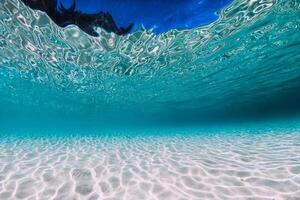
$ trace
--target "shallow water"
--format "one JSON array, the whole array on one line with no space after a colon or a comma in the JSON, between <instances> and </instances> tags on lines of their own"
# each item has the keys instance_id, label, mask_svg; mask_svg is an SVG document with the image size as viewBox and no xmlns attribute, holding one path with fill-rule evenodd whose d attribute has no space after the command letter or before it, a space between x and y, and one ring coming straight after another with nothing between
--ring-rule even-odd
<instances>
[{"instance_id":1,"label":"shallow water","mask_svg":"<svg viewBox=\"0 0 300 200\"><path fill-rule=\"evenodd\" d=\"M16 1L3 0L0 9L0 49L0 64L1 116L5 119L8 113L15 117L24 114L26 118L34 112L59 116L67 114L84 118L91 117L102 120L118 116L122 119L133 119L130 123L141 121L152 121L156 123L164 121L197 121L218 116L253 117L298 111L300 98L299 81L300 60L299 53L299 1L289 0L235 1L219 12L220 18L215 22L209 25L190 30L175 30L159 35L152 34L151 31L142 31L122 37L100 31L101 36L97 38L90 37L75 27L61 28L52 23L44 13L33 11Z\"/></svg>"},{"instance_id":2,"label":"shallow water","mask_svg":"<svg viewBox=\"0 0 300 200\"><path fill-rule=\"evenodd\" d=\"M60 199L64 200L85 199L172 199L288 199L297 200L300 195L300 128L299 124L300 98L300 5L298 0L255 0L235 1L219 12L219 19L211 24L190 30L175 30L159 35L154 34L149 30L144 30L122 37L99 30L101 36L97 38L90 37L75 27L59 28L43 13L31 10L14 0L0 0L0 199Z\"/></svg>"}]
</instances>

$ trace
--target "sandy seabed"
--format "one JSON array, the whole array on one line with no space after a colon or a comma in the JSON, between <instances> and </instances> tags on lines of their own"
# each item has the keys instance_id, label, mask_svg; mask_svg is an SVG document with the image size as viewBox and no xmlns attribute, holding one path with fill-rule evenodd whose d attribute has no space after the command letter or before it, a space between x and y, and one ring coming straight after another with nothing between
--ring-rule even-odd
<instances>
[{"instance_id":1,"label":"sandy seabed","mask_svg":"<svg viewBox=\"0 0 300 200\"><path fill-rule=\"evenodd\" d=\"M164 200L233 199L288 199L293 200L300 199L300 132L294 131L282 133L271 132L259 134L244 133L207 135L203 134L183 134L170 136L137 136L133 137L119 136L108 136L44 137L31 138L3 137L0 142L0 200L18 199L63 200L85 199L90 200L140 200L155 199Z\"/></svg>"}]
</instances>

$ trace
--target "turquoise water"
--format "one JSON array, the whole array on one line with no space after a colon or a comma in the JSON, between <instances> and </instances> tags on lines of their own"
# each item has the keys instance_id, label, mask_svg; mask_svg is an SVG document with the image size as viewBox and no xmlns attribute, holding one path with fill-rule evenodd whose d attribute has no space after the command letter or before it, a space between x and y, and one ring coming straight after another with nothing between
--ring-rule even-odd
<instances>
[{"instance_id":1,"label":"turquoise water","mask_svg":"<svg viewBox=\"0 0 300 200\"><path fill-rule=\"evenodd\" d=\"M164 34L156 35L148 31L142 31L122 37L100 31L101 36L97 38L90 37L75 27L62 29L53 24L44 13L33 11L16 1L1 1L0 77L1 81L0 116L3 121L12 118L14 123L32 118L32 121L54 120L58 123L67 118L71 121L88 122L116 127L116 123L126 124L169 125L192 123L200 123L208 121L264 118L297 114L299 110L299 69L299 2L291 0L247 1L235 1L219 12L219 19L210 25L190 30L170 31Z\"/></svg>"},{"instance_id":2,"label":"turquoise water","mask_svg":"<svg viewBox=\"0 0 300 200\"><path fill-rule=\"evenodd\" d=\"M64 29L57 26L43 13L31 10L15 0L0 0L0 199L164 199L297 199L300 195L300 148L299 144L300 78L300 2L296 0L256 0L234 1L218 13L219 19L209 25L189 30L174 30L158 35L144 29L122 37L99 29L100 37L96 38L89 36L73 25Z\"/></svg>"}]
</instances>

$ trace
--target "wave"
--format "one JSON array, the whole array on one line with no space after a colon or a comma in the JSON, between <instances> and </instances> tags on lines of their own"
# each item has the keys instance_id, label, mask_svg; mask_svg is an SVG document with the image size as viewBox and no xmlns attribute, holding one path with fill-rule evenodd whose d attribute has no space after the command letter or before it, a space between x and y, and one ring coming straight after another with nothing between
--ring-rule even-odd
<instances>
[{"instance_id":1,"label":"wave","mask_svg":"<svg viewBox=\"0 0 300 200\"><path fill-rule=\"evenodd\" d=\"M166 33L157 35L148 30L142 30L126 36L120 36L98 29L100 37L96 38L89 36L74 26L63 28L58 27L44 13L28 9L21 2L12 0L1 0L0 5L0 105L3 116L5 111L10 112L18 108L48 112L53 111L60 113L85 113L98 116L105 112L124 110L133 113L145 113L149 116L161 117L166 116L180 119L189 116L196 119L222 113L263 113L275 110L295 110L300 99L300 41L299 36L300 28L300 5L298 0L253 0L235 1L219 12L219 19L209 25L189 30L172 30Z\"/></svg>"}]
</instances>

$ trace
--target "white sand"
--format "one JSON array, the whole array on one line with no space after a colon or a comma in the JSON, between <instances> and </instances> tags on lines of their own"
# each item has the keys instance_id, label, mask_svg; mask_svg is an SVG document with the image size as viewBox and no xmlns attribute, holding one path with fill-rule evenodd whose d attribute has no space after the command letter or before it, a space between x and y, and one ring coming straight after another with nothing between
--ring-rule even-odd
<instances>
[{"instance_id":1,"label":"white sand","mask_svg":"<svg viewBox=\"0 0 300 200\"><path fill-rule=\"evenodd\" d=\"M163 200L224 199L300 199L300 133L296 132L288 133L269 133L254 135L246 134L203 136L199 135L187 136L163 136L159 137L151 136L128 138L130 137L75 137L67 139L63 138L30 138L17 139L11 138L5 138L0 141L0 200L13 199L70 200L77 199L134 200L159 199Z\"/></svg>"}]
</instances>

